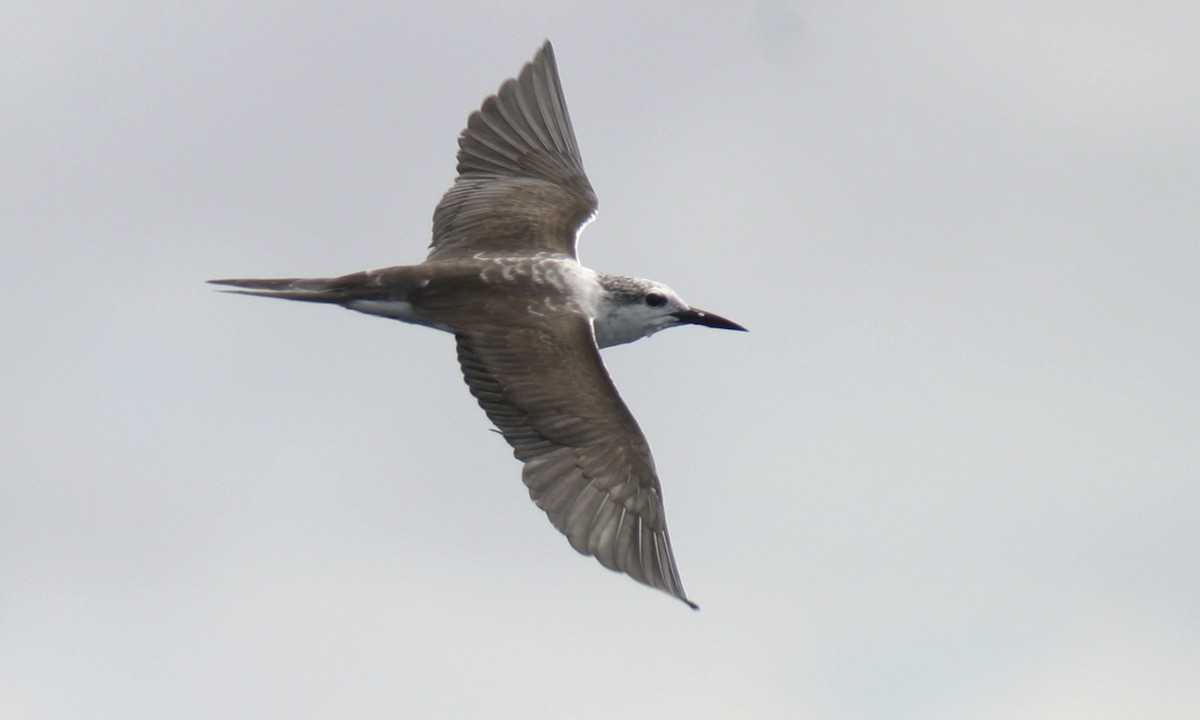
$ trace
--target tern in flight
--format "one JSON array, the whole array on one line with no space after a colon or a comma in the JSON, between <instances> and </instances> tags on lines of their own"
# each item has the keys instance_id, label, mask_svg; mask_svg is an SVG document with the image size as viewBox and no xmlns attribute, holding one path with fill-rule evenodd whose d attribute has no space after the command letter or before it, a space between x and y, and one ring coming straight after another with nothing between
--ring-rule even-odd
<instances>
[{"instance_id":1,"label":"tern in flight","mask_svg":"<svg viewBox=\"0 0 1200 720\"><path fill-rule=\"evenodd\" d=\"M695 608L683 589L668 535L661 488L647 440L612 383L598 349L642 339L664 329L689 324L744 331L736 322L691 306L665 285L651 280L595 272L579 264L576 253L576 236L597 210L597 199L584 171L559 80L552 47L547 41L515 79L509 79L471 115L460 137L456 180L434 210L431 250L421 264L364 271L333 278L212 280L246 294L328 304L454 333L460 366L470 391L523 464L522 478L534 502L579 553L595 557L603 566L668 593Z\"/></svg>"}]
</instances>

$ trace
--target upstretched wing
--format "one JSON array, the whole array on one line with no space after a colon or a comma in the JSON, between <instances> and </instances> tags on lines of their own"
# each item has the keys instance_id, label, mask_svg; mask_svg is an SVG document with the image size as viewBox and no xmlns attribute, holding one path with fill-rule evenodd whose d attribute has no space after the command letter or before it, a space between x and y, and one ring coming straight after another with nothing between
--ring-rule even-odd
<instances>
[{"instance_id":1,"label":"upstretched wing","mask_svg":"<svg viewBox=\"0 0 1200 720\"><path fill-rule=\"evenodd\" d=\"M596 212L597 199L585 174L561 88L552 47L547 41L516 79L509 79L472 114L459 140L457 179L435 209L429 261L471 256L481 251L523 255L539 252L553 252L575 257L575 239L581 227Z\"/></svg>"},{"instance_id":2,"label":"upstretched wing","mask_svg":"<svg viewBox=\"0 0 1200 720\"><path fill-rule=\"evenodd\" d=\"M595 557L602 565L666 592L695 607L686 597L676 567L667 530L661 490L647 441L614 386L601 361L588 319L565 314L542 319L537 326L468 325L457 328L458 356L469 389L524 464L523 479L533 499L578 552Z\"/></svg>"}]
</instances>

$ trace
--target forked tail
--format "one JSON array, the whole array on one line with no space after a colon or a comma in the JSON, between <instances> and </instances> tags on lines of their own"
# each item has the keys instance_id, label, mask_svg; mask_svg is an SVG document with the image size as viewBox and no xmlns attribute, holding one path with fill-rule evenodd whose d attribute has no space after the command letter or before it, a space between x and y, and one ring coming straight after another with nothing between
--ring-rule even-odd
<instances>
[{"instance_id":1,"label":"forked tail","mask_svg":"<svg viewBox=\"0 0 1200 720\"><path fill-rule=\"evenodd\" d=\"M239 288L234 290L222 290L230 293L313 302L343 304L347 299L345 289L335 284L338 279L320 278L279 278L277 279L220 279L207 281L212 284Z\"/></svg>"}]
</instances>

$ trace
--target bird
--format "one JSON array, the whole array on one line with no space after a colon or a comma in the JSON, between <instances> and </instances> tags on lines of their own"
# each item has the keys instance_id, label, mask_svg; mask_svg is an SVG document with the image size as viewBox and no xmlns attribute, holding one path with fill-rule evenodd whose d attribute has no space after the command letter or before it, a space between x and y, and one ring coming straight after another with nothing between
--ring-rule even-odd
<instances>
[{"instance_id":1,"label":"bird","mask_svg":"<svg viewBox=\"0 0 1200 720\"><path fill-rule=\"evenodd\" d=\"M332 305L453 333L461 372L471 393L522 464L522 478L532 499L577 552L594 557L600 564L698 608L684 591L668 534L661 485L645 434L616 390L598 350L634 341L683 324L745 332L743 325L690 305L664 283L594 271L579 264L576 248L578 234L597 212L597 197L585 173L565 101L552 44L547 40L515 78L508 79L471 114L458 140L457 177L435 208L429 253L420 264L388 267L325 278L223 279L208 281L241 294Z\"/></svg>"}]
</instances>

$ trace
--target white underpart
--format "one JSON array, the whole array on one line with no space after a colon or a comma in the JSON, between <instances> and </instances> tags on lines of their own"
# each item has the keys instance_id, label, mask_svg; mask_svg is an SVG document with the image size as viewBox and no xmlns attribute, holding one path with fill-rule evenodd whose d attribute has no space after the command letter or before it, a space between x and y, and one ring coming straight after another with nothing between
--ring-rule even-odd
<instances>
[{"instance_id":1,"label":"white underpart","mask_svg":"<svg viewBox=\"0 0 1200 720\"><path fill-rule=\"evenodd\" d=\"M651 335L663 327L657 323L649 323L643 318L635 314L618 309L617 311L599 314L596 318L594 324L594 330L598 346L602 348L631 342Z\"/></svg>"},{"instance_id":2,"label":"white underpart","mask_svg":"<svg viewBox=\"0 0 1200 720\"><path fill-rule=\"evenodd\" d=\"M411 303L399 300L389 301L355 300L347 304L348 308L367 314L385 317L448 331L450 329L433 323L423 316L416 312Z\"/></svg>"},{"instance_id":3,"label":"white underpart","mask_svg":"<svg viewBox=\"0 0 1200 720\"><path fill-rule=\"evenodd\" d=\"M553 278L549 281L558 289L567 290L586 316L594 320L598 315L602 290L597 277L597 273L584 267L574 260L558 260L559 272L555 273L547 273Z\"/></svg>"}]
</instances>

